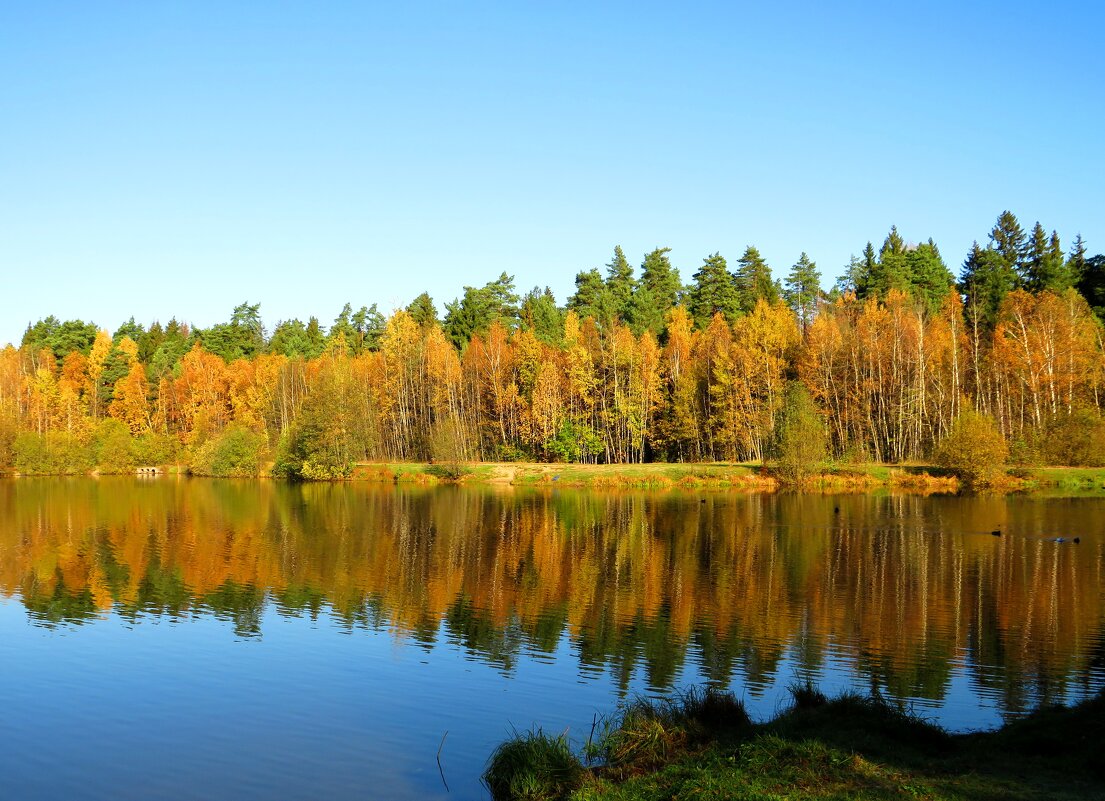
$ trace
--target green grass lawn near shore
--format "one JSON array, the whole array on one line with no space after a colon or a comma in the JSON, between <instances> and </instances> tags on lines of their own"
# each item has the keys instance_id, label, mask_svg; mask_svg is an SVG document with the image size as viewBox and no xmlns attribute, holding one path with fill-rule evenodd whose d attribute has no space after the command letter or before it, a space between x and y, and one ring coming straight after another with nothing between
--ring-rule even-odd
<instances>
[{"instance_id":1,"label":"green grass lawn near shore","mask_svg":"<svg viewBox=\"0 0 1105 801\"><path fill-rule=\"evenodd\" d=\"M753 491L774 491L784 486L760 463L722 463L564 464L505 462L462 462L458 463L360 463L354 468L353 480L430 484L445 482L606 489L733 489ZM817 492L850 492L891 491L924 493L953 493L962 489L959 481L948 470L925 464L831 463L820 466L798 485L799 490ZM1105 495L1105 468L1038 467L1034 468L1013 468L990 492L1017 492L1047 495Z\"/></svg>"},{"instance_id":2,"label":"green grass lawn near shore","mask_svg":"<svg viewBox=\"0 0 1105 801\"><path fill-rule=\"evenodd\" d=\"M694 693L674 704L638 703L625 710L583 750L596 762L591 768L563 766L566 745L561 738L536 735L552 745L555 753L534 759L541 751L541 741L528 734L526 748L512 755L510 740L493 755L485 778L496 801L570 799L574 801L659 801L663 799L773 799L908 799L997 801L1001 799L1105 799L1105 762L1100 755L1105 736L1105 700L1102 695L1073 708L1046 709L990 732L952 734L879 700L851 695L829 700L811 688L799 688L793 705L769 722L753 723L730 694ZM551 783L527 774L528 765L544 760L541 775L562 778Z\"/></svg>"}]
</instances>

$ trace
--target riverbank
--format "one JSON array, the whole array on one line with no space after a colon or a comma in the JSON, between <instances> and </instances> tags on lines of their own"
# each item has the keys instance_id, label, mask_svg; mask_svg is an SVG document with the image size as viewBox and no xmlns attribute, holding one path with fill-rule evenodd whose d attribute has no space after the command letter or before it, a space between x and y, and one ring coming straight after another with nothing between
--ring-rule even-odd
<instances>
[{"instance_id":1,"label":"riverbank","mask_svg":"<svg viewBox=\"0 0 1105 801\"><path fill-rule=\"evenodd\" d=\"M730 693L692 693L673 704L639 702L627 708L608 725L597 727L577 757L564 737L525 732L506 742L490 758L485 778L495 801L571 799L575 801L649 801L674 798L717 799L949 799L1070 799L1105 798L1105 763L1100 758L1100 745L1105 739L1105 695L1073 707L1043 710L989 732L953 734L878 699L849 695L830 700L809 687L794 688L792 705L770 721L754 723Z\"/></svg>"},{"instance_id":2,"label":"riverbank","mask_svg":"<svg viewBox=\"0 0 1105 801\"><path fill-rule=\"evenodd\" d=\"M760 463L657 463L616 465L458 462L445 464L419 463L360 463L353 469L352 480L418 484L455 483L526 486L554 486L593 489L729 489L772 492L785 485ZM887 490L926 494L959 492L962 488L958 478L945 469L930 465L839 464L821 468L802 481L798 488L805 491L842 493ZM1071 495L1076 494L1105 494L1105 468L1039 467L1012 470L988 491Z\"/></svg>"},{"instance_id":3,"label":"riverbank","mask_svg":"<svg viewBox=\"0 0 1105 801\"><path fill-rule=\"evenodd\" d=\"M948 469L922 464L892 465L869 463L827 465L813 472L796 486L780 481L769 468L759 463L561 464L512 462L364 462L355 464L347 480L395 484L432 485L446 483L532 487L565 487L586 489L691 490L715 489L760 492L773 492L783 488L822 493L856 493L889 491L916 494L955 494L966 488ZM1036 467L1008 469L985 493L1023 493L1052 497L1105 496L1105 468ZM155 467L160 474L176 476L189 474L186 465L170 464ZM0 477L15 477L21 475L11 468L0 468ZM271 475L272 463L262 465L261 476ZM94 469L88 475L100 475Z\"/></svg>"}]
</instances>

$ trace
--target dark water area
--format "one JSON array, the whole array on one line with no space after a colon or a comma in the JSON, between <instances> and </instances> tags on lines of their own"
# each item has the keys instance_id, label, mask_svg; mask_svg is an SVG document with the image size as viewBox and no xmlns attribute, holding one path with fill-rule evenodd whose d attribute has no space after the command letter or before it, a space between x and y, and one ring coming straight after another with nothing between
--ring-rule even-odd
<instances>
[{"instance_id":1,"label":"dark water area","mask_svg":"<svg viewBox=\"0 0 1105 801\"><path fill-rule=\"evenodd\" d=\"M595 717L634 695L662 696L707 683L731 689L762 719L785 706L788 685L809 679L829 693L847 688L881 693L956 731L991 727L1044 703L1078 701L1105 686L1105 499L1082 498L767 495L727 493L637 493L498 488L398 488L363 484L309 485L205 479L0 479L0 796L23 799L247 799L486 798L478 777L490 752L513 729L540 727L584 742Z\"/></svg>"}]
</instances>

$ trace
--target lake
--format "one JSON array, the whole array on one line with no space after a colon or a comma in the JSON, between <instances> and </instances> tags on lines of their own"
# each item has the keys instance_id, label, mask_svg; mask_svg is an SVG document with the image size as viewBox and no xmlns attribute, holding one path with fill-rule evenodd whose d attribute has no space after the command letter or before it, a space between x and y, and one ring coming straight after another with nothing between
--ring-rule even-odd
<instances>
[{"instance_id":1,"label":"lake","mask_svg":"<svg viewBox=\"0 0 1105 801\"><path fill-rule=\"evenodd\" d=\"M1079 498L596 492L550 489L301 484L164 478L0 479L0 769L5 797L24 799L247 799L486 798L478 778L493 747L511 732L537 726L585 742L595 718L635 695L664 696L707 683L732 689L755 717L769 717L787 703L787 686L809 679L829 694L847 688L883 694L956 731L990 727L1043 703L1078 701L1105 685L1105 499Z\"/></svg>"}]
</instances>

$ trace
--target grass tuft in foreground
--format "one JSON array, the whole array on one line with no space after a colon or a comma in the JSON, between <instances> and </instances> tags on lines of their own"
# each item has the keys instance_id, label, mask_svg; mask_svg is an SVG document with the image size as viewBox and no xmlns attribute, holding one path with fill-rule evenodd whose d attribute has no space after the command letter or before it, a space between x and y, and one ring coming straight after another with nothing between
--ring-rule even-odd
<instances>
[{"instance_id":1,"label":"grass tuft in foreground","mask_svg":"<svg viewBox=\"0 0 1105 801\"><path fill-rule=\"evenodd\" d=\"M572 751L566 735L552 736L538 729L528 732L518 733L498 747L491 757L483 778L495 801L543 801L562 798L581 785L584 772L584 766Z\"/></svg>"},{"instance_id":2,"label":"grass tuft in foreground","mask_svg":"<svg viewBox=\"0 0 1105 801\"><path fill-rule=\"evenodd\" d=\"M636 701L604 725L598 737L583 748L588 769L572 753L564 737L551 738L539 732L517 736L495 752L485 778L496 801L511 799L572 799L576 801L658 801L662 799L897 799L964 800L1105 798L1105 761L1100 758L1100 744L1105 741L1105 694L1071 708L1046 709L993 731L953 735L900 706L876 697L848 694L830 699L808 683L792 686L792 704L771 721L753 724L734 696L713 690L693 691L673 701ZM551 754L567 768L549 769Z\"/></svg>"}]
</instances>

